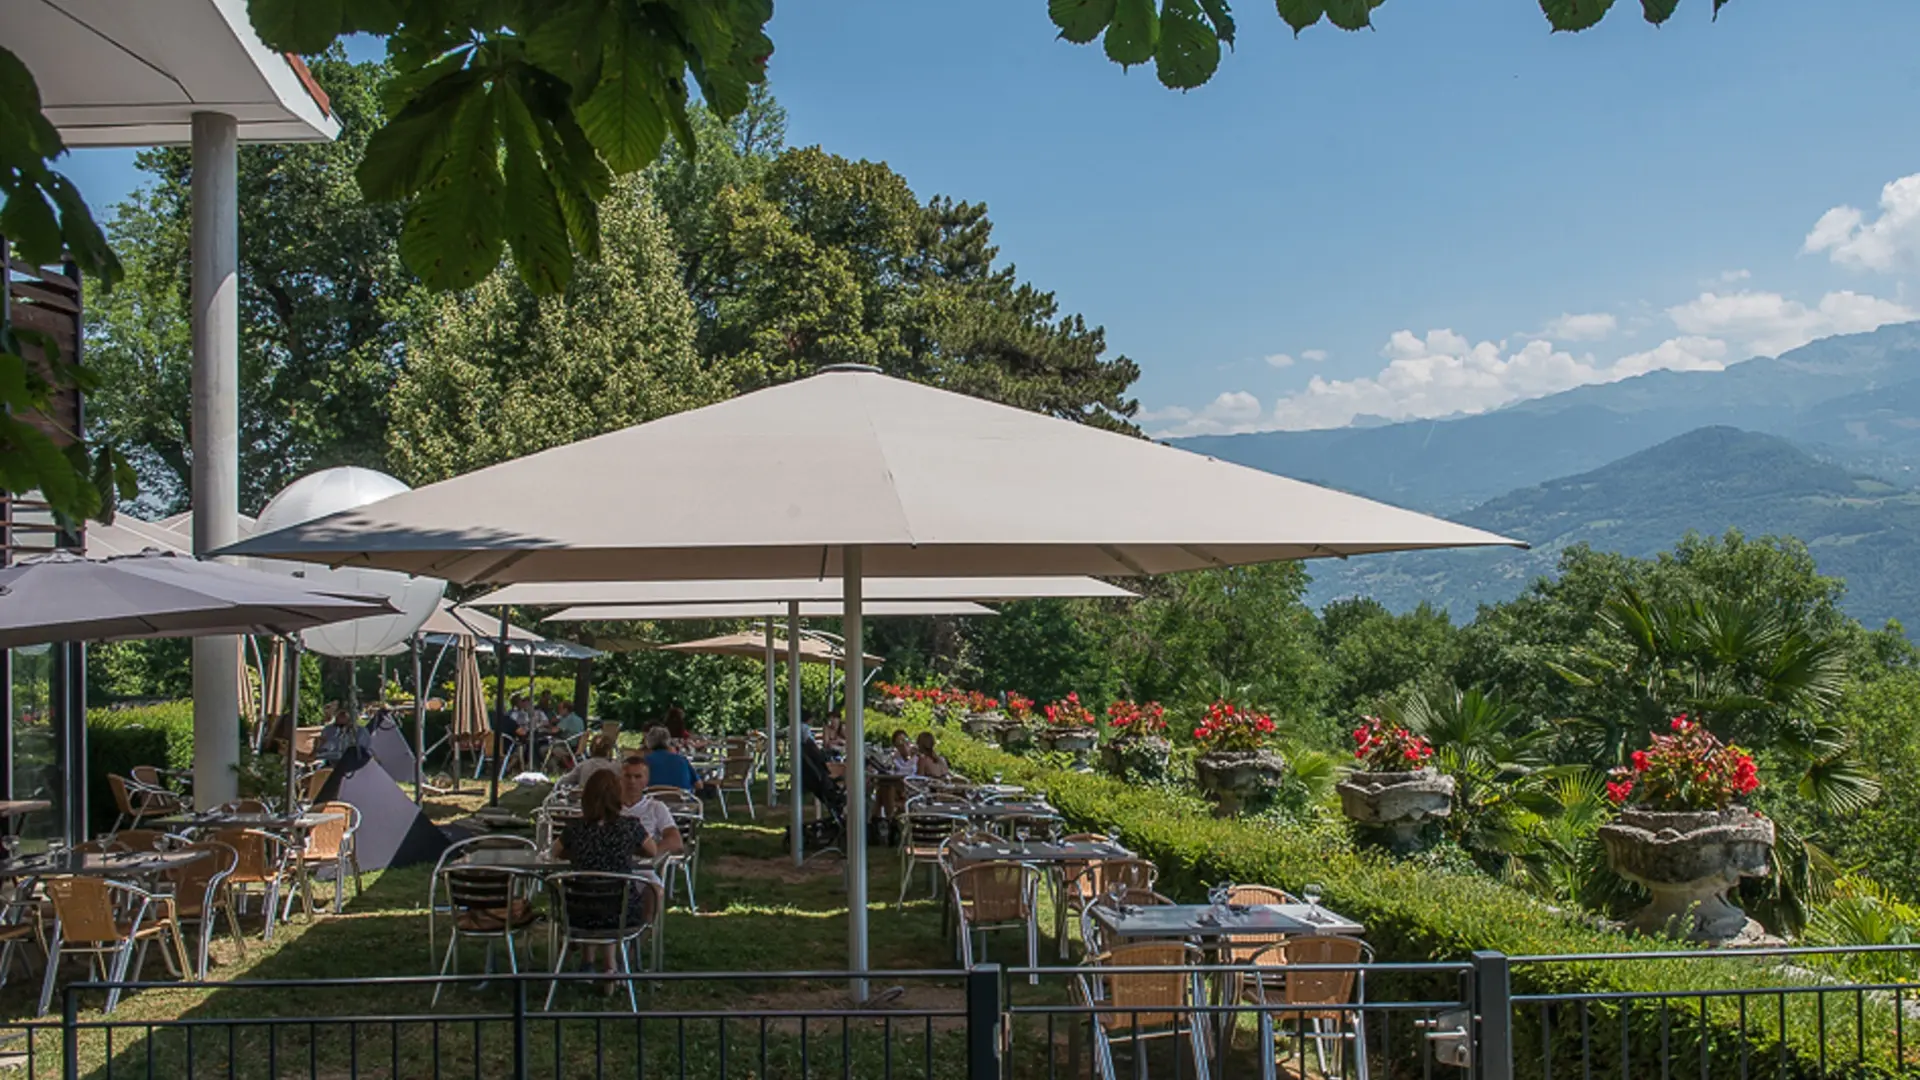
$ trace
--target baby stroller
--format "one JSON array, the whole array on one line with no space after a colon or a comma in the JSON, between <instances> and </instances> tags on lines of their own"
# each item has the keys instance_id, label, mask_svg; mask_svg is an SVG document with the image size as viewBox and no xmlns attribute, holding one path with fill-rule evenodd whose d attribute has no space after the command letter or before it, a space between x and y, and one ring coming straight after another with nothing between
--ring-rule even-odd
<instances>
[{"instance_id":1,"label":"baby stroller","mask_svg":"<svg viewBox=\"0 0 1920 1080\"><path fill-rule=\"evenodd\" d=\"M819 818L806 826L806 842L813 856L828 851L843 851L846 834L846 794L841 784L830 775L826 756L811 737L803 738L801 759L804 793L814 798L820 809Z\"/></svg>"}]
</instances>

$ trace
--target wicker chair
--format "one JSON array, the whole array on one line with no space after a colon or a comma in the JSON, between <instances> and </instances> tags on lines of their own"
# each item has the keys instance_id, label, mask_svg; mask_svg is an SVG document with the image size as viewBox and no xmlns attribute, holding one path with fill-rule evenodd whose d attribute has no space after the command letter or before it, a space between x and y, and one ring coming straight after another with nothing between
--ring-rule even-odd
<instances>
[{"instance_id":1,"label":"wicker chair","mask_svg":"<svg viewBox=\"0 0 1920 1080\"><path fill-rule=\"evenodd\" d=\"M175 839L172 835L160 830L150 829L126 829L116 833L111 837L112 844L127 851L156 852L170 849Z\"/></svg>"},{"instance_id":2,"label":"wicker chair","mask_svg":"<svg viewBox=\"0 0 1920 1080\"><path fill-rule=\"evenodd\" d=\"M996 929L1023 929L1027 939L1027 967L1038 967L1037 896L1040 872L1031 865L1013 862L994 861L960 867L952 873L949 881L953 909L957 916L960 957L963 967L971 969L974 964L973 935ZM1038 983L1038 973L1030 975L1030 982Z\"/></svg>"},{"instance_id":3,"label":"wicker chair","mask_svg":"<svg viewBox=\"0 0 1920 1080\"><path fill-rule=\"evenodd\" d=\"M1115 885L1122 885L1132 889L1151 891L1157 882L1158 868L1149 861L1134 858L1098 859L1077 865L1082 868L1066 879L1055 900L1056 932L1060 959L1068 956L1068 928L1070 918L1106 897Z\"/></svg>"},{"instance_id":4,"label":"wicker chair","mask_svg":"<svg viewBox=\"0 0 1920 1080\"><path fill-rule=\"evenodd\" d=\"M1135 1075L1145 1077L1144 1043L1154 1038L1188 1038L1195 1080L1209 1080L1208 1024L1194 1008L1206 1002L1206 992L1199 973L1190 969L1204 962L1204 954L1190 943L1169 941L1129 944L1089 957L1076 980L1075 1001L1092 1009L1094 1064L1100 1080L1118 1080L1113 1056L1116 1044L1125 1045L1135 1056ZM1146 971L1116 971L1111 969L1169 967L1165 973Z\"/></svg>"},{"instance_id":5,"label":"wicker chair","mask_svg":"<svg viewBox=\"0 0 1920 1080\"><path fill-rule=\"evenodd\" d=\"M307 907L312 908L312 884L317 873L331 868L335 885L332 901L333 914L340 913L348 875L351 870L356 897L364 888L352 841L360 820L359 810L351 804L335 801L314 807L315 812L339 814L339 820L325 822L308 831L304 848L292 853L291 862Z\"/></svg>"},{"instance_id":6,"label":"wicker chair","mask_svg":"<svg viewBox=\"0 0 1920 1080\"><path fill-rule=\"evenodd\" d=\"M752 796L756 759L747 752L731 752L724 762L722 775L714 787L724 817L730 817L725 795L730 791L738 792L746 801L749 818L756 817Z\"/></svg>"},{"instance_id":7,"label":"wicker chair","mask_svg":"<svg viewBox=\"0 0 1920 1080\"><path fill-rule=\"evenodd\" d=\"M246 947L233 900L226 883L239 862L239 853L222 842L205 842L187 846L181 850L210 852L208 857L185 863L167 873L172 895L166 898L170 915L185 931L186 924L197 923L200 928L194 971L201 982L208 977L210 943L222 913L242 959L246 954Z\"/></svg>"},{"instance_id":8,"label":"wicker chair","mask_svg":"<svg viewBox=\"0 0 1920 1080\"><path fill-rule=\"evenodd\" d=\"M1257 1003L1262 1009L1262 1043L1271 1044L1271 1033L1292 1026L1303 1040L1311 1040L1321 1075L1328 1075L1326 1044L1330 1039L1342 1047L1352 1065L1340 1074L1367 1080L1368 1074L1364 1013L1358 1006L1365 1002L1364 972L1356 970L1298 970L1298 965L1359 965L1372 962L1372 949L1356 937L1331 936L1299 936L1266 948L1262 953L1278 953L1277 960L1271 961L1262 956L1254 961L1262 966L1284 966L1289 969L1285 979L1270 991L1266 979L1252 981Z\"/></svg>"},{"instance_id":9,"label":"wicker chair","mask_svg":"<svg viewBox=\"0 0 1920 1080\"><path fill-rule=\"evenodd\" d=\"M1256 974L1235 974L1227 995L1228 999L1248 1003L1263 999L1260 994L1275 995L1284 981L1284 952L1269 947L1287 941L1287 934L1276 933L1257 935L1235 935L1221 953L1221 963L1236 965L1258 965L1265 969ZM1236 885L1229 891L1229 905L1244 906L1295 904L1296 899L1281 889L1259 885ZM1267 985L1257 990L1252 984L1257 981Z\"/></svg>"},{"instance_id":10,"label":"wicker chair","mask_svg":"<svg viewBox=\"0 0 1920 1080\"><path fill-rule=\"evenodd\" d=\"M226 888L236 911L249 887L260 886L264 897L264 920L263 939L271 943L282 888L288 884L291 858L290 847L285 839L277 835L254 829L226 829L214 833L209 839L233 849L237 855L236 866L226 879Z\"/></svg>"},{"instance_id":11,"label":"wicker chair","mask_svg":"<svg viewBox=\"0 0 1920 1080\"><path fill-rule=\"evenodd\" d=\"M118 813L113 831L117 833L123 827L137 827L144 818L163 817L184 812L187 805L176 795L163 789L148 787L128 778L114 774L108 774L107 779Z\"/></svg>"},{"instance_id":12,"label":"wicker chair","mask_svg":"<svg viewBox=\"0 0 1920 1080\"><path fill-rule=\"evenodd\" d=\"M54 877L44 883L54 914L54 923L47 940L48 959L37 1015L47 1014L63 956L74 953L92 956L105 982L116 983L139 980L148 945L157 938L163 941L163 954L170 970L179 976L190 969L179 926L168 913L165 898L127 884L101 878ZM116 986L109 988L105 1011L111 1013L117 1006L122 989Z\"/></svg>"},{"instance_id":13,"label":"wicker chair","mask_svg":"<svg viewBox=\"0 0 1920 1080\"><path fill-rule=\"evenodd\" d=\"M644 916L637 924L632 920L629 900L637 888L642 898L658 897L665 886L657 876L645 870L624 874L573 871L552 875L547 881L553 890L553 909L560 932L560 945L555 949L553 974L558 977L573 946L608 946L615 950L619 973L633 974L632 952L653 928L659 913L651 909L651 899L642 899ZM625 980L631 1008L638 1014L637 993L632 979ZM551 980L544 1008L551 1009L560 980Z\"/></svg>"},{"instance_id":14,"label":"wicker chair","mask_svg":"<svg viewBox=\"0 0 1920 1080\"><path fill-rule=\"evenodd\" d=\"M908 811L903 818L904 841L901 845L901 888L895 909L903 910L906 897L912 883L914 870L923 865L929 868L930 890L936 898L940 892L940 876L943 870L941 857L948 837L968 827L968 819L964 814L928 809L916 809L910 801Z\"/></svg>"}]
</instances>

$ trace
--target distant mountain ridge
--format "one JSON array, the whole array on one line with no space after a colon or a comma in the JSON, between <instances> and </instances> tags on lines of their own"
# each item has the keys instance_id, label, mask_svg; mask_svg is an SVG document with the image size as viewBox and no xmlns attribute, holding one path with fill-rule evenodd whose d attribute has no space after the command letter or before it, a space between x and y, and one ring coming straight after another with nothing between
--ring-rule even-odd
<instances>
[{"instance_id":1,"label":"distant mountain ridge","mask_svg":"<svg viewBox=\"0 0 1920 1080\"><path fill-rule=\"evenodd\" d=\"M1714 535L1734 527L1749 535L1793 535L1807 543L1821 571L1847 580L1846 609L1871 627L1896 617L1910 627L1920 623L1920 493L1818 458L1786 439L1720 425L1693 430L1596 469L1511 491L1456 516L1459 521L1529 541L1533 550L1437 552L1358 558L1339 564L1314 564L1309 600L1316 604L1347 595L1367 594L1400 611L1425 601L1447 608L1458 618L1470 618L1478 604L1508 600L1554 566L1561 552L1576 542L1639 557L1670 549L1689 530Z\"/></svg>"},{"instance_id":2,"label":"distant mountain ridge","mask_svg":"<svg viewBox=\"0 0 1920 1080\"><path fill-rule=\"evenodd\" d=\"M1774 358L1755 358L1718 371L1654 372L1613 383L1586 386L1473 416L1329 430L1193 437L1169 440L1183 448L1431 512L1455 513L1516 489L1591 470L1702 427L1731 425L1796 441L1820 458L1902 480L1920 469L1920 322L1819 340Z\"/></svg>"}]
</instances>

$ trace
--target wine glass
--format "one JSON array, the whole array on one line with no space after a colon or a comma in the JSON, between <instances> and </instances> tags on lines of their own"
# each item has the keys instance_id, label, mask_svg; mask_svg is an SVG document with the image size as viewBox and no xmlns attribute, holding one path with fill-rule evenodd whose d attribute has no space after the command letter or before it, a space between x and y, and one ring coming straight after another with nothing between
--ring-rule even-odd
<instances>
[{"instance_id":1,"label":"wine glass","mask_svg":"<svg viewBox=\"0 0 1920 1080\"><path fill-rule=\"evenodd\" d=\"M1320 904L1320 899L1323 893L1323 885L1316 883L1308 883L1302 887L1302 894L1308 905L1308 922L1319 922Z\"/></svg>"},{"instance_id":2,"label":"wine glass","mask_svg":"<svg viewBox=\"0 0 1920 1080\"><path fill-rule=\"evenodd\" d=\"M1230 882L1222 882L1212 887L1209 891L1209 901L1214 909L1216 916L1224 914L1235 886Z\"/></svg>"},{"instance_id":3,"label":"wine glass","mask_svg":"<svg viewBox=\"0 0 1920 1080\"><path fill-rule=\"evenodd\" d=\"M1124 911L1127 894L1127 885L1122 881L1116 879L1109 882L1107 889L1109 905L1116 911Z\"/></svg>"},{"instance_id":4,"label":"wine glass","mask_svg":"<svg viewBox=\"0 0 1920 1080\"><path fill-rule=\"evenodd\" d=\"M1024 847L1028 844L1031 836L1031 830L1028 825L1022 824L1017 826L1014 831L1014 837L1018 843Z\"/></svg>"}]
</instances>

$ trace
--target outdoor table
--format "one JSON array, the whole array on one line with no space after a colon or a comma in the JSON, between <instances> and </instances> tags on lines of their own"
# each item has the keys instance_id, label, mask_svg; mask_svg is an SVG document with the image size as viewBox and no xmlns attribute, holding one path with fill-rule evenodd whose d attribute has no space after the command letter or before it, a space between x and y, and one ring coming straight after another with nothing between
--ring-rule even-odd
<instances>
[{"instance_id":1,"label":"outdoor table","mask_svg":"<svg viewBox=\"0 0 1920 1080\"><path fill-rule=\"evenodd\" d=\"M974 819L991 821L1014 817L1060 818L1060 814L1056 809L1043 801L976 804L967 809L967 815Z\"/></svg>"},{"instance_id":2,"label":"outdoor table","mask_svg":"<svg viewBox=\"0 0 1920 1080\"><path fill-rule=\"evenodd\" d=\"M1242 935L1332 935L1355 936L1364 934L1364 926L1321 905L1316 909L1306 904L1231 906L1223 916L1210 904L1127 906L1117 911L1105 903L1093 905L1092 914L1112 936L1124 938L1207 938L1217 947L1220 942Z\"/></svg>"},{"instance_id":3,"label":"outdoor table","mask_svg":"<svg viewBox=\"0 0 1920 1080\"><path fill-rule=\"evenodd\" d=\"M155 820L155 824L179 828L188 831L201 831L237 828L276 832L303 833L343 818L343 813L310 811L295 815L286 815L251 813L226 813L214 811Z\"/></svg>"},{"instance_id":4,"label":"outdoor table","mask_svg":"<svg viewBox=\"0 0 1920 1080\"><path fill-rule=\"evenodd\" d=\"M147 877L165 873L208 856L209 851L129 852L79 852L64 850L59 852L28 856L0 861L0 878L85 877Z\"/></svg>"},{"instance_id":5,"label":"outdoor table","mask_svg":"<svg viewBox=\"0 0 1920 1080\"><path fill-rule=\"evenodd\" d=\"M1076 841L1064 842L1032 841L1026 842L1008 841L1003 843L949 844L948 849L957 865L988 861L1010 861L1041 864L1055 864L1071 862L1088 862L1109 859L1131 858L1133 853L1117 844L1103 841Z\"/></svg>"}]
</instances>

